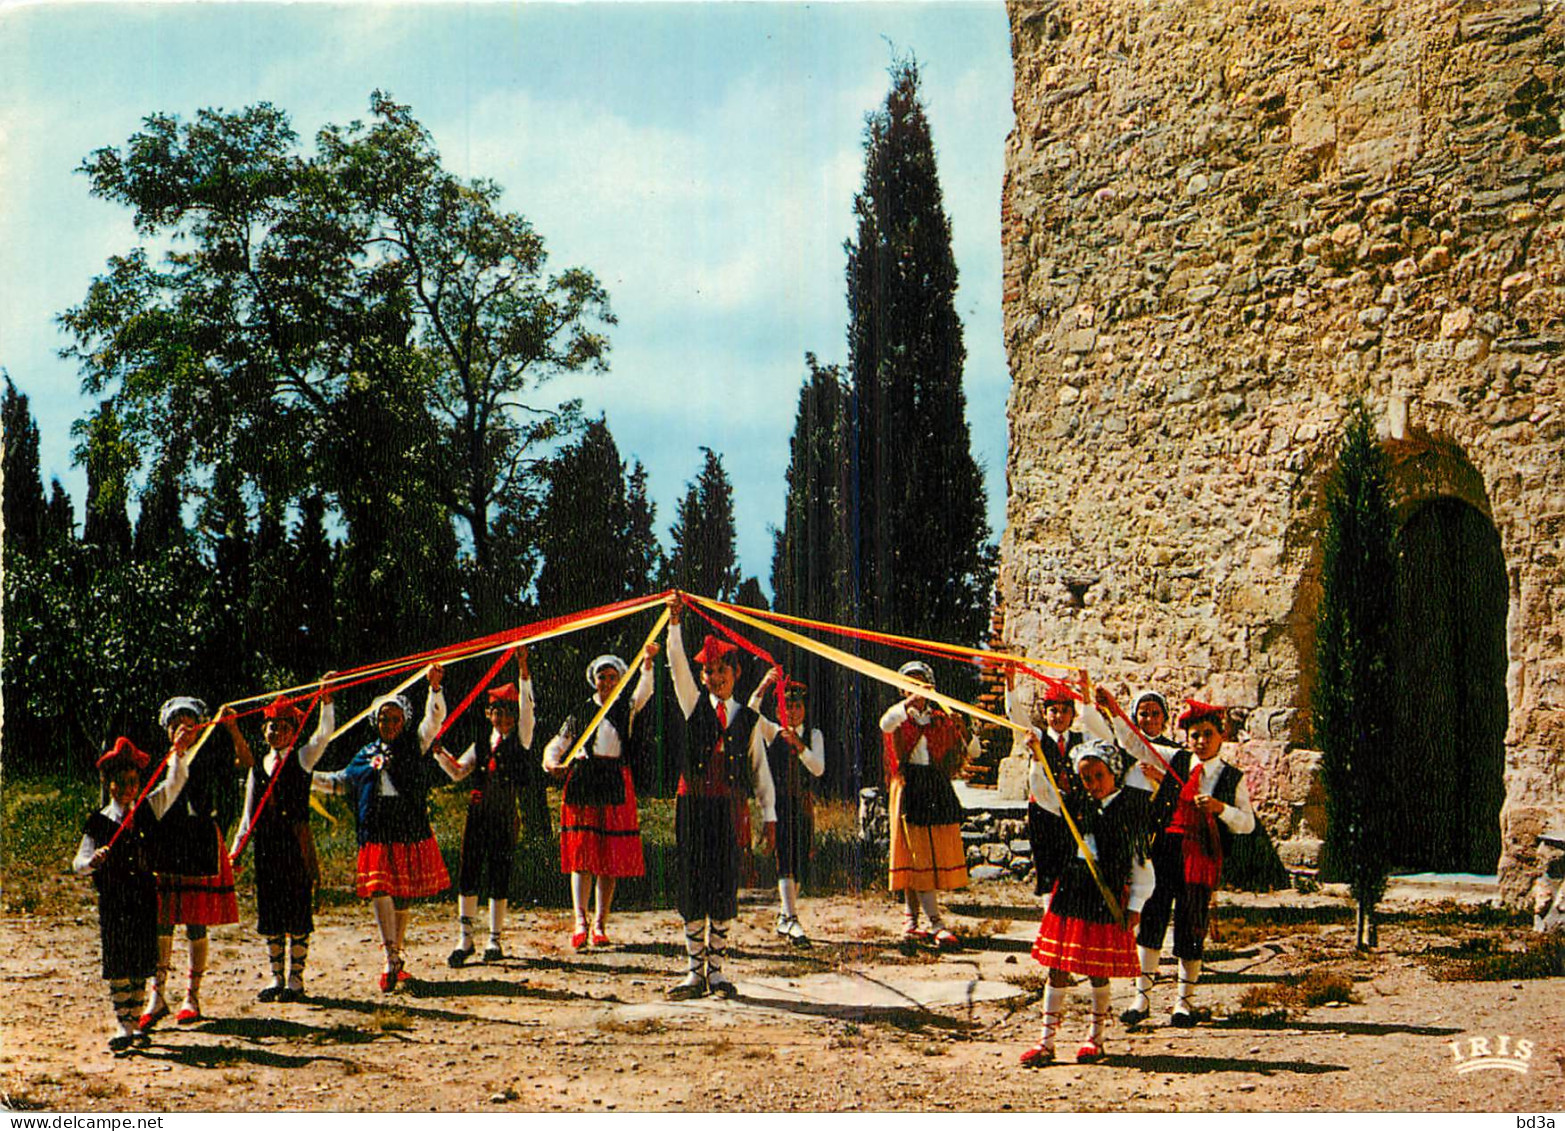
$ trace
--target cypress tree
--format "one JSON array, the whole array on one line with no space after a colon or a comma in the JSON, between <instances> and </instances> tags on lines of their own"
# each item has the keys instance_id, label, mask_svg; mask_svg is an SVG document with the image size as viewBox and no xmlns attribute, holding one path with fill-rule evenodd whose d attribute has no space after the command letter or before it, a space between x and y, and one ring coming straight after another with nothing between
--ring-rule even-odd
<instances>
[{"instance_id":1,"label":"cypress tree","mask_svg":"<svg viewBox=\"0 0 1565 1131\"><path fill-rule=\"evenodd\" d=\"M626 469L604 417L589 422L578 440L564 448L550 463L545 473L547 489L537 528L537 541L544 558L537 581L538 604L544 616L553 616L589 608L636 594L630 587L633 577L632 515L627 502Z\"/></svg>"},{"instance_id":2,"label":"cypress tree","mask_svg":"<svg viewBox=\"0 0 1565 1131\"><path fill-rule=\"evenodd\" d=\"M1375 945L1374 908L1383 894L1392 849L1391 820L1394 792L1407 786L1397 780L1390 690L1394 602L1393 521L1389 499L1388 470L1368 409L1357 400L1349 408L1336 463L1326 494L1327 517L1323 549L1322 592L1317 618L1317 681L1312 695L1316 739L1321 749L1328 822L1325 850L1327 873L1346 879L1357 905L1357 943L1360 948Z\"/></svg>"},{"instance_id":3,"label":"cypress tree","mask_svg":"<svg viewBox=\"0 0 1565 1131\"><path fill-rule=\"evenodd\" d=\"M321 675L330 667L336 648L335 620L333 602L334 555L324 524L326 505L323 495L317 493L304 497L299 506L299 519L292 533L291 593L295 608L297 663L302 677Z\"/></svg>"},{"instance_id":4,"label":"cypress tree","mask_svg":"<svg viewBox=\"0 0 1565 1131\"><path fill-rule=\"evenodd\" d=\"M47 544L53 545L71 542L75 536L75 522L74 507L71 499L58 478L52 478L51 491L46 513L44 539Z\"/></svg>"},{"instance_id":5,"label":"cypress tree","mask_svg":"<svg viewBox=\"0 0 1565 1131\"><path fill-rule=\"evenodd\" d=\"M111 401L102 401L95 415L74 424L72 432L78 439L75 458L87 467L87 496L82 541L95 547L103 561L121 561L130 553L132 533L127 511L129 477L139 461L133 448L123 437L120 422Z\"/></svg>"},{"instance_id":6,"label":"cypress tree","mask_svg":"<svg viewBox=\"0 0 1565 1131\"><path fill-rule=\"evenodd\" d=\"M627 481L628 538L629 548L627 563L629 572L625 589L630 596L651 592L665 570L664 555L655 531L656 505L650 500L647 483L647 471L638 459L634 464Z\"/></svg>"},{"instance_id":7,"label":"cypress tree","mask_svg":"<svg viewBox=\"0 0 1565 1131\"><path fill-rule=\"evenodd\" d=\"M3 455L0 459L0 491L3 495L3 519L6 550L33 554L43 545L47 522L46 507L39 465L39 434L26 395L18 392L6 374L3 401L0 405L0 433L3 437Z\"/></svg>"},{"instance_id":8,"label":"cypress tree","mask_svg":"<svg viewBox=\"0 0 1565 1131\"><path fill-rule=\"evenodd\" d=\"M737 595L740 579L736 549L736 534L731 485L719 455L703 446L704 462L698 477L687 485L687 493L678 505L676 519L671 529L670 569L674 587L698 595L729 601Z\"/></svg>"}]
</instances>

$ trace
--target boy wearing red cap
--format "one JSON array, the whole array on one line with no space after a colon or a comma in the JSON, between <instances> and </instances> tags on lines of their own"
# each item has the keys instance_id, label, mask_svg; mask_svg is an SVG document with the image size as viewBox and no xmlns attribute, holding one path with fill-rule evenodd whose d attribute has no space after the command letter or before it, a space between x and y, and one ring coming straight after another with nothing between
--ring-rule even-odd
<instances>
[{"instance_id":1,"label":"boy wearing red cap","mask_svg":"<svg viewBox=\"0 0 1565 1131\"><path fill-rule=\"evenodd\" d=\"M108 983L118 1026L108 1046L117 1052L146 1037L138 1022L138 998L142 987L158 966L158 891L150 859L147 832L177 799L188 778L189 747L197 731L190 727L177 735L165 778L137 807L135 802L150 759L123 736L96 761L107 804L88 818L72 868L77 875L92 875L99 900L102 975Z\"/></svg>"},{"instance_id":2,"label":"boy wearing red cap","mask_svg":"<svg viewBox=\"0 0 1565 1131\"><path fill-rule=\"evenodd\" d=\"M762 810L764 844L770 852L776 836L775 790L764 747L776 738L780 727L733 699L739 661L736 646L709 635L696 657L705 693L698 689L684 650L681 626L683 602L677 593L669 598L670 620L667 637L667 653L676 695L685 720L680 778L676 798L676 841L680 871L677 905L684 923L688 973L668 994L677 1001L710 993L727 998L737 995L736 987L722 972L730 926L737 913L740 859L736 812L752 793Z\"/></svg>"},{"instance_id":3,"label":"boy wearing red cap","mask_svg":"<svg viewBox=\"0 0 1565 1131\"><path fill-rule=\"evenodd\" d=\"M518 682L487 689L486 730L459 758L454 758L437 742L431 752L452 782L473 778L461 850L458 884L459 941L448 957L448 965L458 969L474 954L474 921L480 899L489 899L489 938L482 957L489 963L504 958L502 939L515 851L519 833L518 804L526 811L529 834L549 829L543 783L529 755L535 727L534 699L526 645L517 648Z\"/></svg>"},{"instance_id":4,"label":"boy wearing red cap","mask_svg":"<svg viewBox=\"0 0 1565 1131\"><path fill-rule=\"evenodd\" d=\"M1015 722L1028 725L1037 746L1029 750L1027 833L1034 866L1035 894L1041 896L1050 891L1077 849L1060 811L1060 798L1055 789L1068 796L1083 787L1073 767L1072 752L1085 736L1073 727L1077 717L1076 696L1068 684L1055 678L1041 677L1029 715L1015 693L1015 670L1006 670L1006 715Z\"/></svg>"},{"instance_id":5,"label":"boy wearing red cap","mask_svg":"<svg viewBox=\"0 0 1565 1131\"><path fill-rule=\"evenodd\" d=\"M263 736L267 749L257 763L232 713L222 717L241 761L251 763L246 779L243 814L230 855L248 840L253 849L258 932L266 942L272 980L257 993L260 1002L292 1002L304 999L304 973L313 926L313 910L318 867L310 824L311 772L325 751L335 726L332 695L322 692L317 727L303 748L294 748L305 714L294 702L281 695L264 710Z\"/></svg>"},{"instance_id":6,"label":"boy wearing red cap","mask_svg":"<svg viewBox=\"0 0 1565 1131\"><path fill-rule=\"evenodd\" d=\"M1172 773L1163 776L1152 801L1153 827L1159 830L1150 850L1156 885L1142 912L1137 938L1140 969L1133 1006L1121 1016L1126 1025L1144 1021L1151 1007L1149 998L1170 916L1174 923L1174 954L1179 963L1178 990L1171 1023L1184 1029L1197 1023L1192 996L1201 971L1211 894L1219 882L1222 861L1233 835L1250 833L1255 827L1254 812L1240 771L1220 757L1226 729L1226 708L1188 698L1177 724L1186 731L1187 748L1171 758Z\"/></svg>"}]
</instances>

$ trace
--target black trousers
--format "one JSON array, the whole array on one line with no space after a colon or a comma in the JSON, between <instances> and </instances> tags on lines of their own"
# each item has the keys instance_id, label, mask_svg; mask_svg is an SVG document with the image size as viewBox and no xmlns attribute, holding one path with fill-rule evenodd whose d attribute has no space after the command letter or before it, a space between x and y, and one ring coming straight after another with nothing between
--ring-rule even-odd
<instances>
[{"instance_id":1,"label":"black trousers","mask_svg":"<svg viewBox=\"0 0 1565 1131\"><path fill-rule=\"evenodd\" d=\"M679 866L676 904L682 918L687 921L709 918L721 922L736 918L740 868L740 856L734 821L734 800L726 797L703 797L687 794L676 798L676 844Z\"/></svg>"},{"instance_id":2,"label":"black trousers","mask_svg":"<svg viewBox=\"0 0 1565 1131\"><path fill-rule=\"evenodd\" d=\"M1186 960L1199 960L1203 957L1212 889L1187 883L1184 878L1183 835L1164 833L1155 840L1151 855L1155 878L1155 888L1142 910L1137 936L1137 945L1158 950L1162 947L1171 915L1174 923L1174 956Z\"/></svg>"}]
</instances>

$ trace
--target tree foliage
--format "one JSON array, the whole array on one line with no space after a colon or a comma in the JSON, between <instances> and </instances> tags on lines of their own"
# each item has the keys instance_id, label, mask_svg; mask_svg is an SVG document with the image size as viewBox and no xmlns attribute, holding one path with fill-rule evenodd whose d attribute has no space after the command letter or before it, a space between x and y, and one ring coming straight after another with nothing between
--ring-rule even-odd
<instances>
[{"instance_id":1,"label":"tree foliage","mask_svg":"<svg viewBox=\"0 0 1565 1131\"><path fill-rule=\"evenodd\" d=\"M1348 882L1359 909L1359 944L1373 942L1373 911L1383 892L1392 850L1390 816L1394 792L1407 786L1397 780L1390 688L1393 639L1394 592L1393 527L1387 466L1367 407L1357 401L1350 407L1326 498L1327 514L1317 628L1317 680L1313 691L1314 733L1322 751L1328 822L1326 870Z\"/></svg>"},{"instance_id":2,"label":"tree foliage","mask_svg":"<svg viewBox=\"0 0 1565 1131\"><path fill-rule=\"evenodd\" d=\"M18 392L6 373L3 400L0 404L0 436L3 440L3 454L0 458L0 508L2 510L6 549L25 553L36 551L44 542L49 523L39 464L39 434L25 395Z\"/></svg>"},{"instance_id":3,"label":"tree foliage","mask_svg":"<svg viewBox=\"0 0 1565 1131\"><path fill-rule=\"evenodd\" d=\"M703 446L703 466L677 506L676 517L670 531L671 541L669 568L673 586L681 590L721 600L732 600L738 592L740 577L736 549L736 533L732 487L719 455Z\"/></svg>"}]
</instances>

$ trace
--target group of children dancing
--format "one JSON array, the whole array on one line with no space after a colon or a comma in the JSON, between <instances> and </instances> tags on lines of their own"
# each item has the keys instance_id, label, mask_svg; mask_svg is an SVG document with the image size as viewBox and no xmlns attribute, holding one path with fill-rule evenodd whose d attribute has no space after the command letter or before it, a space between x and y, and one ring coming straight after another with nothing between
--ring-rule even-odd
<instances>
[{"instance_id":1,"label":"group of children dancing","mask_svg":"<svg viewBox=\"0 0 1565 1131\"><path fill-rule=\"evenodd\" d=\"M357 832L356 891L372 908L384 956L378 987L389 994L410 977L405 952L410 901L446 890L451 882L428 818L428 794L445 779L469 788L457 883L458 936L447 962L456 969L475 958L479 904L488 900L484 962L501 961L512 865L521 830L548 831L546 780L560 782L560 870L571 878L573 950L610 946L609 916L618 880L645 872L632 763L638 716L651 699L657 644L646 645L634 689L623 695L629 665L615 655L598 656L585 669L590 695L534 758L535 703L526 647L517 647L517 681L487 689L486 726L462 754L445 749L444 669L431 664L421 720L401 692L376 698L367 716L374 735L335 773L315 770L336 731L330 673L322 680L315 731L300 744L306 712L282 696L263 710L264 753L256 757L232 712L221 713L234 755L197 757L208 709L193 697L171 698L158 712L170 749L153 787L143 790L151 759L122 737L98 760L105 805L88 819L73 867L99 890L102 967L117 1017L112 1049L139 1044L167 1014L174 927L186 926L190 976L175 1023L199 1023L209 927L239 921L231 862L253 845L257 924L271 969L260 1002L302 1001L319 871L309 821L312 792L350 798ZM1192 1024L1207 910L1229 834L1249 832L1255 823L1239 772L1220 758L1225 712L1193 701L1180 719L1191 748L1180 750L1163 738L1169 712L1162 696L1145 692L1132 706L1139 729L1084 708L1090 738L1073 729L1077 696L1068 685L1046 678L1025 730L1031 752L1028 826L1040 893L1051 896L1032 954L1049 969L1042 1038L1021 1057L1029 1067L1050 1062L1071 973L1092 981L1092 1030L1077 1060L1101 1058L1111 977L1136 977L1136 999L1123 1021L1145 1021L1167 923L1173 915L1180 984L1172 1023ZM687 659L681 597L670 596L666 654L681 715L675 816L678 907L688 968L667 994L675 1000L738 992L724 969L738 898L750 800L760 809L762 842L778 858L778 936L808 946L797 903L813 840L812 780L825 772L824 736L806 725L807 688L786 680L775 721L762 711L780 671L771 669L746 704L733 697L742 670L737 645L713 634ZM898 672L913 689L881 717L891 821L889 886L904 899L904 940L945 950L960 945L938 909L938 892L967 885L961 806L951 783L978 748L963 719L937 703L932 669L915 661ZM232 846L224 845L215 802L224 775L244 772L244 807ZM1102 691L1099 706L1122 716Z\"/></svg>"}]
</instances>

